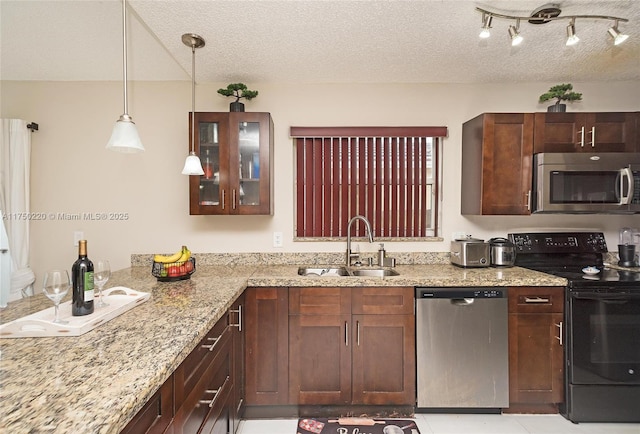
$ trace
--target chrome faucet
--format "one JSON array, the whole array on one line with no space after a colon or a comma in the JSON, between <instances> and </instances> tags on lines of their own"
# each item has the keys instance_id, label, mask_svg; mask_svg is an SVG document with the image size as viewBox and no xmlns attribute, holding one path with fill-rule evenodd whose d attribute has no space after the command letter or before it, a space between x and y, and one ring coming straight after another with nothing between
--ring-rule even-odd
<instances>
[{"instance_id":1,"label":"chrome faucet","mask_svg":"<svg viewBox=\"0 0 640 434\"><path fill-rule=\"evenodd\" d=\"M353 223L357 220L361 220L364 222L368 236L369 242L374 243L371 225L367 218L361 215L356 215L349 220L347 228L347 236L346 259L346 266L352 266L352 259L359 259L359 253L353 253L351 250L351 228Z\"/></svg>"}]
</instances>

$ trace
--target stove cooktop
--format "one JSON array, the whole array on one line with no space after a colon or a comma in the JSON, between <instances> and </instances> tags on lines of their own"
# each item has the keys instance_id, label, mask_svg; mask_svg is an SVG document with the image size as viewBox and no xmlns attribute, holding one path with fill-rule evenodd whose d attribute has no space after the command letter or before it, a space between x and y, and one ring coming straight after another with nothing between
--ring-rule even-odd
<instances>
[{"instance_id":1,"label":"stove cooktop","mask_svg":"<svg viewBox=\"0 0 640 434\"><path fill-rule=\"evenodd\" d=\"M536 270L568 279L568 288L601 288L605 287L612 288L616 287L625 288L634 288L640 291L640 271L621 270L603 267L598 274L590 275L584 273L578 270L574 271L566 270Z\"/></svg>"}]
</instances>

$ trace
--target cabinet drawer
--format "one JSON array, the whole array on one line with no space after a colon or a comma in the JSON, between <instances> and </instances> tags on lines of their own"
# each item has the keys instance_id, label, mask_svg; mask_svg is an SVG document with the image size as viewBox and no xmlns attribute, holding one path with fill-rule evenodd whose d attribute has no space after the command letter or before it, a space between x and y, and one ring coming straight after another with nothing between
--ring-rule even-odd
<instances>
[{"instance_id":1,"label":"cabinet drawer","mask_svg":"<svg viewBox=\"0 0 640 434\"><path fill-rule=\"evenodd\" d=\"M127 425L119 434L163 434L173 418L173 378L170 377Z\"/></svg>"},{"instance_id":2,"label":"cabinet drawer","mask_svg":"<svg viewBox=\"0 0 640 434\"><path fill-rule=\"evenodd\" d=\"M413 314L415 298L413 287L358 287L352 289L352 313L357 314Z\"/></svg>"},{"instance_id":3,"label":"cabinet drawer","mask_svg":"<svg viewBox=\"0 0 640 434\"><path fill-rule=\"evenodd\" d=\"M289 293L289 314L293 315L302 314L315 315L342 314L351 312L351 288L329 287L303 287L301 288L290 288Z\"/></svg>"},{"instance_id":4,"label":"cabinet drawer","mask_svg":"<svg viewBox=\"0 0 640 434\"><path fill-rule=\"evenodd\" d=\"M226 401L233 384L231 377L231 341L229 333L224 333L222 337L212 360L197 380L193 389L185 391L186 395L182 404L176 412L174 425L177 433L194 433L199 432L200 428L209 418L214 408L219 413L219 404Z\"/></svg>"},{"instance_id":5,"label":"cabinet drawer","mask_svg":"<svg viewBox=\"0 0 640 434\"><path fill-rule=\"evenodd\" d=\"M509 313L562 313L564 309L564 300L565 288L561 287L514 287L509 289L508 295L509 299Z\"/></svg>"},{"instance_id":6,"label":"cabinet drawer","mask_svg":"<svg viewBox=\"0 0 640 434\"><path fill-rule=\"evenodd\" d=\"M187 394L192 390L203 375L204 372L220 350L224 341L229 339L231 331L228 325L228 320L226 315L220 319L200 342L196 348L192 351L178 368L175 373L175 394L176 408L180 407Z\"/></svg>"}]
</instances>

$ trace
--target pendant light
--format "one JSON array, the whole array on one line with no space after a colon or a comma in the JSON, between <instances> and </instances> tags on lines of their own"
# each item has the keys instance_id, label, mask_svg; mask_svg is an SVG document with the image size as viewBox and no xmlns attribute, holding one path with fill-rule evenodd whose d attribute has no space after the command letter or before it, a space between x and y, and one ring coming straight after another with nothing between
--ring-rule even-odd
<instances>
[{"instance_id":1,"label":"pendant light","mask_svg":"<svg viewBox=\"0 0 640 434\"><path fill-rule=\"evenodd\" d=\"M192 51L192 101L191 124L191 150L185 161L184 167L181 174L188 175L204 175L204 171L200 160L195 151L195 49L203 47L205 43L204 39L196 34L188 33L182 35L182 42L186 45L191 47Z\"/></svg>"},{"instance_id":2,"label":"pendant light","mask_svg":"<svg viewBox=\"0 0 640 434\"><path fill-rule=\"evenodd\" d=\"M139 137L136 126L128 112L127 77L127 35L126 12L126 0L122 0L123 41L123 77L124 99L124 112L116 122L110 139L106 146L107 149L125 153L129 153L144 152L144 148Z\"/></svg>"}]
</instances>

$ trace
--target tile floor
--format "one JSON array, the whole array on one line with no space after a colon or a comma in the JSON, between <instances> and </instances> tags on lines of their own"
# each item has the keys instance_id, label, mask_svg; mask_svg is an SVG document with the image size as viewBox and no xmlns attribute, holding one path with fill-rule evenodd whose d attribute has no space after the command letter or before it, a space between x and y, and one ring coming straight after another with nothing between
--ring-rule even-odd
<instances>
[{"instance_id":1,"label":"tile floor","mask_svg":"<svg viewBox=\"0 0 640 434\"><path fill-rule=\"evenodd\" d=\"M574 424L559 415L490 415L468 414L426 414L422 413L415 416L421 434L577 434L581 433L590 434L640 434L640 423L631 424L595 423L588 423ZM239 430L239 434L296 434L297 419L269 419L267 420L248 420L242 421Z\"/></svg>"}]
</instances>

